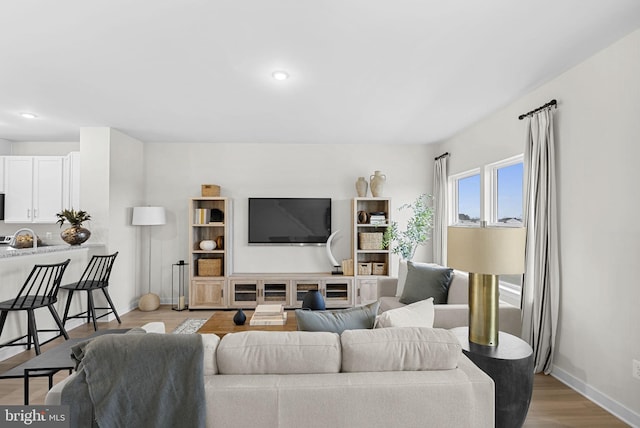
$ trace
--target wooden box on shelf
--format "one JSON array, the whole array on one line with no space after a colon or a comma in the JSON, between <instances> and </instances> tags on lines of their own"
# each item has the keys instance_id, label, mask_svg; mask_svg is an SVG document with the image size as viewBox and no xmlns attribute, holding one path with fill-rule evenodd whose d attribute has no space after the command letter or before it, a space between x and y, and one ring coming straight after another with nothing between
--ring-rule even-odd
<instances>
[{"instance_id":1,"label":"wooden box on shelf","mask_svg":"<svg viewBox=\"0 0 640 428\"><path fill-rule=\"evenodd\" d=\"M372 263L370 262L359 262L358 265L358 275L371 275L372 271Z\"/></svg>"},{"instance_id":2,"label":"wooden box on shelf","mask_svg":"<svg viewBox=\"0 0 640 428\"><path fill-rule=\"evenodd\" d=\"M201 193L203 197L216 197L220 196L220 186L213 184L203 184L201 187Z\"/></svg>"},{"instance_id":3,"label":"wooden box on shelf","mask_svg":"<svg viewBox=\"0 0 640 428\"><path fill-rule=\"evenodd\" d=\"M348 276L353 276L354 274L354 263L353 259L344 259L346 260L342 260L342 265L343 275Z\"/></svg>"},{"instance_id":4,"label":"wooden box on shelf","mask_svg":"<svg viewBox=\"0 0 640 428\"><path fill-rule=\"evenodd\" d=\"M384 262L373 262L372 265L372 275L380 275L382 276L387 275L387 264Z\"/></svg>"},{"instance_id":5,"label":"wooden box on shelf","mask_svg":"<svg viewBox=\"0 0 640 428\"><path fill-rule=\"evenodd\" d=\"M222 259L210 258L202 258L197 260L198 264L198 276L222 276Z\"/></svg>"},{"instance_id":6,"label":"wooden box on shelf","mask_svg":"<svg viewBox=\"0 0 640 428\"><path fill-rule=\"evenodd\" d=\"M383 233L379 232L370 232L372 233L364 232L358 233L359 241L359 249L366 250L383 250Z\"/></svg>"}]
</instances>

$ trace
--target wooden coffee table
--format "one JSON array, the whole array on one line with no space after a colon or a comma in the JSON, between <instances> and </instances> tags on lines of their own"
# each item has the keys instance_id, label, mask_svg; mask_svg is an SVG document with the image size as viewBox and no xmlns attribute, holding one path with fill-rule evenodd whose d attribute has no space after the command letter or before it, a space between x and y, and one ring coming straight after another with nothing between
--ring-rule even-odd
<instances>
[{"instance_id":1,"label":"wooden coffee table","mask_svg":"<svg viewBox=\"0 0 640 428\"><path fill-rule=\"evenodd\" d=\"M247 331L297 331L297 324L295 315L295 311L287 311L287 321L285 325L253 326L249 324L254 311L244 311L246 317L246 321L244 325L235 325L233 318L237 311L220 311L214 313L207 321L197 332L201 334L215 334L222 338L225 334Z\"/></svg>"}]
</instances>

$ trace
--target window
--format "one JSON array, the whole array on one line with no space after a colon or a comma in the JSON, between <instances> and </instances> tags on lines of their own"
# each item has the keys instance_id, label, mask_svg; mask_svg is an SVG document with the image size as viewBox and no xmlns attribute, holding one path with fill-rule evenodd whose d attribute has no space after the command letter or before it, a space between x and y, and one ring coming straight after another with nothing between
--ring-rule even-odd
<instances>
[{"instance_id":1,"label":"window","mask_svg":"<svg viewBox=\"0 0 640 428\"><path fill-rule=\"evenodd\" d=\"M479 168L454 176L450 177L451 200L453 201L452 217L450 223L461 225L479 225L481 218L481 177Z\"/></svg>"},{"instance_id":2,"label":"window","mask_svg":"<svg viewBox=\"0 0 640 428\"><path fill-rule=\"evenodd\" d=\"M484 196L487 200L489 209L484 219L490 224L504 226L522 226L523 212L523 155L517 156L485 166L485 175L487 179L487 190Z\"/></svg>"}]
</instances>

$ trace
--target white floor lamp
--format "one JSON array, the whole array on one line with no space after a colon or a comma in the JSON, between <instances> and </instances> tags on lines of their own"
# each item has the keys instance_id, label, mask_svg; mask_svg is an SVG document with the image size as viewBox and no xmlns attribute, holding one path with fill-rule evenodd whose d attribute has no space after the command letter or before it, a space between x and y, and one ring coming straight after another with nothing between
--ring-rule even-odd
<instances>
[{"instance_id":1,"label":"white floor lamp","mask_svg":"<svg viewBox=\"0 0 640 428\"><path fill-rule=\"evenodd\" d=\"M132 225L141 226L165 225L166 221L165 211L164 207L152 206L147 206L143 207L133 207ZM148 268L148 293L142 296L139 301L139 309L142 311L152 311L158 309L160 305L160 299L158 295L151 292L151 228L148 231L148 253L149 257Z\"/></svg>"}]
</instances>

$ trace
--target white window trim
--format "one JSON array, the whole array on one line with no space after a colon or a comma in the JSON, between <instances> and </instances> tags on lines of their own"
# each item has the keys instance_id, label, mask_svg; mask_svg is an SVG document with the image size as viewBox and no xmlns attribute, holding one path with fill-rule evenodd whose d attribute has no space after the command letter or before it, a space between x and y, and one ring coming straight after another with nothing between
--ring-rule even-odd
<instances>
[{"instance_id":1,"label":"white window trim","mask_svg":"<svg viewBox=\"0 0 640 428\"><path fill-rule=\"evenodd\" d=\"M489 164L484 167L483 184L482 202L488 199L488 203L486 203L483 212L483 220L486 220L488 225L504 227L522 227L522 222L518 223L513 223L507 224L498 222L498 202L497 198L498 192L498 170L502 168L524 162L524 155L521 154ZM522 193L524 196L524 188Z\"/></svg>"},{"instance_id":2,"label":"white window trim","mask_svg":"<svg viewBox=\"0 0 640 428\"><path fill-rule=\"evenodd\" d=\"M459 223L458 220L459 209L458 202L458 189L457 182L462 179L476 175L480 175L481 184L480 211L481 217L483 212L482 182L482 176L483 176L481 168L476 168L449 176L448 181L449 195L449 199L451 202L451 208L449 211L449 224L458 226L475 227L466 223Z\"/></svg>"}]
</instances>

